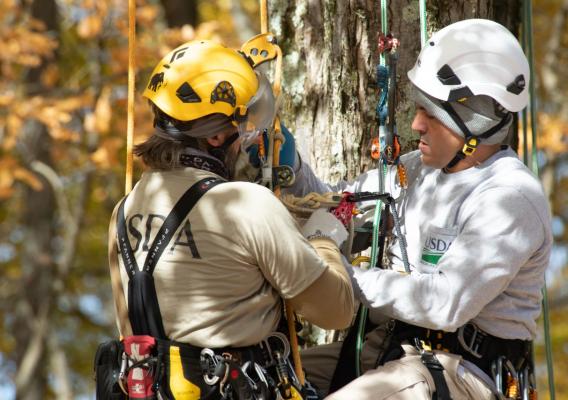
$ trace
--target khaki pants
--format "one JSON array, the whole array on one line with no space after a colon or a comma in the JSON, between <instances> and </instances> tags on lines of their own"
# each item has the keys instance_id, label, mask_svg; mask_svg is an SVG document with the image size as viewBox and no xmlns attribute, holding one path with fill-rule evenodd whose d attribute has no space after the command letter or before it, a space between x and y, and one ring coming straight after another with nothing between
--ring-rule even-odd
<instances>
[{"instance_id":1,"label":"khaki pants","mask_svg":"<svg viewBox=\"0 0 568 400\"><path fill-rule=\"evenodd\" d=\"M435 387L433 379L429 371L421 362L419 353L413 346L407 345L403 346L406 353L401 359L388 362L384 365L375 369L373 367L379 353L382 349L384 330L380 329L369 333L362 351L362 367L364 374L360 377L341 389L328 396L325 400L380 400L384 399L397 400L431 400ZM490 384L464 367L460 356L443 352L435 352L438 359L445 369L444 374L451 396L453 400L469 399L474 400L487 400L495 398ZM306 377L325 394L329 391L329 383L333 375L342 343L334 343L307 349L302 354L303 366L306 371Z\"/></svg>"}]
</instances>

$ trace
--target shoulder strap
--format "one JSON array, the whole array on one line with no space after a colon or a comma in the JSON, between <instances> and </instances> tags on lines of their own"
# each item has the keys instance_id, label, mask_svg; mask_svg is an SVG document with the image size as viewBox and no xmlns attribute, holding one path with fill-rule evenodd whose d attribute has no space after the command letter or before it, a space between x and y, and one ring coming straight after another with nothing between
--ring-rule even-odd
<instances>
[{"instance_id":1,"label":"shoulder strap","mask_svg":"<svg viewBox=\"0 0 568 400\"><path fill-rule=\"evenodd\" d=\"M112 290L114 301L116 314L117 326L121 337L132 335L132 330L128 315L128 309L122 283L118 258L119 253L117 239L117 218L119 206L118 204L113 211L110 224L109 223L108 244L108 256Z\"/></svg>"},{"instance_id":2,"label":"shoulder strap","mask_svg":"<svg viewBox=\"0 0 568 400\"><path fill-rule=\"evenodd\" d=\"M148 273L152 274L161 255L182 222L200 198L211 188L226 181L218 178L206 178L197 182L184 193L178 201L160 228L148 252L144 265L143 270Z\"/></svg>"},{"instance_id":3,"label":"shoulder strap","mask_svg":"<svg viewBox=\"0 0 568 400\"><path fill-rule=\"evenodd\" d=\"M192 185L179 199L159 230L150 248L142 271L139 270L127 234L124 213L124 199L118 210L117 230L119 246L124 265L129 276L128 293L128 312L130 321L132 325L132 330L135 335L150 335L154 337L166 339L152 274L160 257L184 218L186 217L197 202L209 189L225 181L219 178L205 178Z\"/></svg>"}]
</instances>

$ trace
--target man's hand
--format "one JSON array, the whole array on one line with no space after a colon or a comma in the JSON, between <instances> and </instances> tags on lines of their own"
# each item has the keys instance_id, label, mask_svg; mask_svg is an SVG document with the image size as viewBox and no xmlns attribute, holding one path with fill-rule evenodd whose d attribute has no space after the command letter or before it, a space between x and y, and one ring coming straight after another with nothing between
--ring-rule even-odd
<instances>
[{"instance_id":1,"label":"man's hand","mask_svg":"<svg viewBox=\"0 0 568 400\"><path fill-rule=\"evenodd\" d=\"M303 235L308 239L320 237L324 237L332 239L338 247L347 239L348 233L343 224L332 214L322 209L318 209L309 218L302 228Z\"/></svg>"}]
</instances>

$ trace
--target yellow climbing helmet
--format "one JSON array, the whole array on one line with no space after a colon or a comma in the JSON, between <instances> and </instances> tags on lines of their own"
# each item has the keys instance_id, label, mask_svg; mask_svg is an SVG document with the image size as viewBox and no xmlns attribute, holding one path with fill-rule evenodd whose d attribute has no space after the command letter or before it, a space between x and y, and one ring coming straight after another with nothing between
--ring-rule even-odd
<instances>
[{"instance_id":1,"label":"yellow climbing helmet","mask_svg":"<svg viewBox=\"0 0 568 400\"><path fill-rule=\"evenodd\" d=\"M191 121L215 113L220 113L232 118L237 114L246 113L248 103L258 91L260 79L246 59L236 51L214 42L203 40L197 40L185 43L168 53L159 63L154 70L143 94L148 99L167 115L181 121Z\"/></svg>"}]
</instances>

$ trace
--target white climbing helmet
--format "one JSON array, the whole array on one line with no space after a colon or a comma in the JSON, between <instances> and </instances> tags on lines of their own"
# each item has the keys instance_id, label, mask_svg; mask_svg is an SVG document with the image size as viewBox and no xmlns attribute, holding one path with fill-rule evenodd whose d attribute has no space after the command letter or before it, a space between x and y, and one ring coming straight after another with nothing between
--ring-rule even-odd
<instances>
[{"instance_id":1,"label":"white climbing helmet","mask_svg":"<svg viewBox=\"0 0 568 400\"><path fill-rule=\"evenodd\" d=\"M494 99L510 112L518 112L528 104L528 84L530 73L528 62L518 41L508 29L494 21L481 19L470 19L454 23L435 33L425 44L420 53L415 65L408 73L409 80L417 87L431 96L443 101L456 101L476 95L486 95Z\"/></svg>"}]
</instances>

